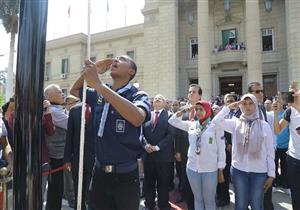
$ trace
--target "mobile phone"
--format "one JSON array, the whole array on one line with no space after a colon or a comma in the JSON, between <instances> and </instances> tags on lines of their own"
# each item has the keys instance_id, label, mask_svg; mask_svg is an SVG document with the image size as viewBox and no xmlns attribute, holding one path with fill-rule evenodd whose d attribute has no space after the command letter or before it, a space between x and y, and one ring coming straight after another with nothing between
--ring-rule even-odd
<instances>
[{"instance_id":1,"label":"mobile phone","mask_svg":"<svg viewBox=\"0 0 300 210\"><path fill-rule=\"evenodd\" d=\"M292 103L294 103L294 98L293 94L295 93L292 92L281 92L281 97L283 104Z\"/></svg>"}]
</instances>

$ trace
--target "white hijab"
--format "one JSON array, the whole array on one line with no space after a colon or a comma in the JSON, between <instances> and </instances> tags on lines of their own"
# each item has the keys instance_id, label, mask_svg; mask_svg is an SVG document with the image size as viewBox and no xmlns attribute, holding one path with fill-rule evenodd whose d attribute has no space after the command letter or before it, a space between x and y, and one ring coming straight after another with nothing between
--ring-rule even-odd
<instances>
[{"instance_id":1,"label":"white hijab","mask_svg":"<svg viewBox=\"0 0 300 210\"><path fill-rule=\"evenodd\" d=\"M258 103L256 97L252 94L245 94L241 99L241 100L245 100L247 98L251 99L255 105L256 110L253 114L249 115L245 115L243 107L240 104L240 109L242 113L239 119L239 122L236 130L237 150L238 157L239 159L243 159L245 154L249 154L249 159L255 160L260 158L262 145L264 136L263 137L263 132L261 120L259 118L259 111Z\"/></svg>"}]
</instances>

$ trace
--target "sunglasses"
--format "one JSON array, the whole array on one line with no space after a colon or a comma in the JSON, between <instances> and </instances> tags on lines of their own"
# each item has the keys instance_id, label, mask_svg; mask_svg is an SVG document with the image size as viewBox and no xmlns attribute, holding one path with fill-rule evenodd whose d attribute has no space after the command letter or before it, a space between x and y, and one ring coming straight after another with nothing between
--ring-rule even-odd
<instances>
[{"instance_id":1,"label":"sunglasses","mask_svg":"<svg viewBox=\"0 0 300 210\"><path fill-rule=\"evenodd\" d=\"M256 91L251 91L251 93L257 93L255 94L263 93L265 91L263 90L254 90Z\"/></svg>"}]
</instances>

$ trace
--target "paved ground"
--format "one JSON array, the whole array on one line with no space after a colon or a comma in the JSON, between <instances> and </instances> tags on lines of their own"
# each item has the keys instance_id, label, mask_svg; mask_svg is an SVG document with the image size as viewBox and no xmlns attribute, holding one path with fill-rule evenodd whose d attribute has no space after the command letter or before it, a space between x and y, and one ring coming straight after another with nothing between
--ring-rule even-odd
<instances>
[{"instance_id":1,"label":"paved ground","mask_svg":"<svg viewBox=\"0 0 300 210\"><path fill-rule=\"evenodd\" d=\"M290 196L282 189L277 189L274 193L273 191L273 196L274 210L292 210L291 201ZM227 206L222 208L218 208L218 210L233 210L234 208L234 195L233 191L230 191L231 197L231 202L230 206ZM172 209L177 210L186 210L185 206L184 204L180 204L176 205L172 204ZM64 205L63 210L73 210L67 206L67 203L64 199L63 203ZM143 210L144 206L143 204L143 200L141 200L140 210Z\"/></svg>"},{"instance_id":2,"label":"paved ground","mask_svg":"<svg viewBox=\"0 0 300 210\"><path fill-rule=\"evenodd\" d=\"M274 210L292 210L291 201L290 197L283 189L279 188L275 190L274 189L273 196ZM175 199L175 195L170 193L172 209L175 210L186 210L185 205L184 203L176 204L173 202ZM231 200L231 204L228 206L222 208L218 208L218 210L233 210L234 208L234 194L232 190L230 190ZM71 210L74 208L70 208L66 200L63 200L63 210ZM8 197L9 195L9 210L12 210L11 206L12 198L12 190L9 190ZM141 210L143 210L144 206L143 204L145 200L141 200L140 209Z\"/></svg>"}]
</instances>

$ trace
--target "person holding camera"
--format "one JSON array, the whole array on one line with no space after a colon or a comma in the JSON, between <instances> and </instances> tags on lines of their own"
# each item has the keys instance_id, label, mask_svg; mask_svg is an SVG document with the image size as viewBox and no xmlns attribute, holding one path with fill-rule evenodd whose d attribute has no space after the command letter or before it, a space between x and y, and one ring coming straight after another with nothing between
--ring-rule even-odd
<instances>
[{"instance_id":1,"label":"person holding camera","mask_svg":"<svg viewBox=\"0 0 300 210\"><path fill-rule=\"evenodd\" d=\"M273 103L274 117L274 129L276 134L280 133L284 129L289 126L290 133L290 137L287 154L287 165L288 183L290 187L291 191L292 203L293 209L300 209L300 184L299 180L300 174L300 92L297 86L297 82L293 82L290 87L290 92L292 92L293 100L290 107L284 112L284 117L279 121L278 115L279 111L279 107L280 105L278 101Z\"/></svg>"}]
</instances>

